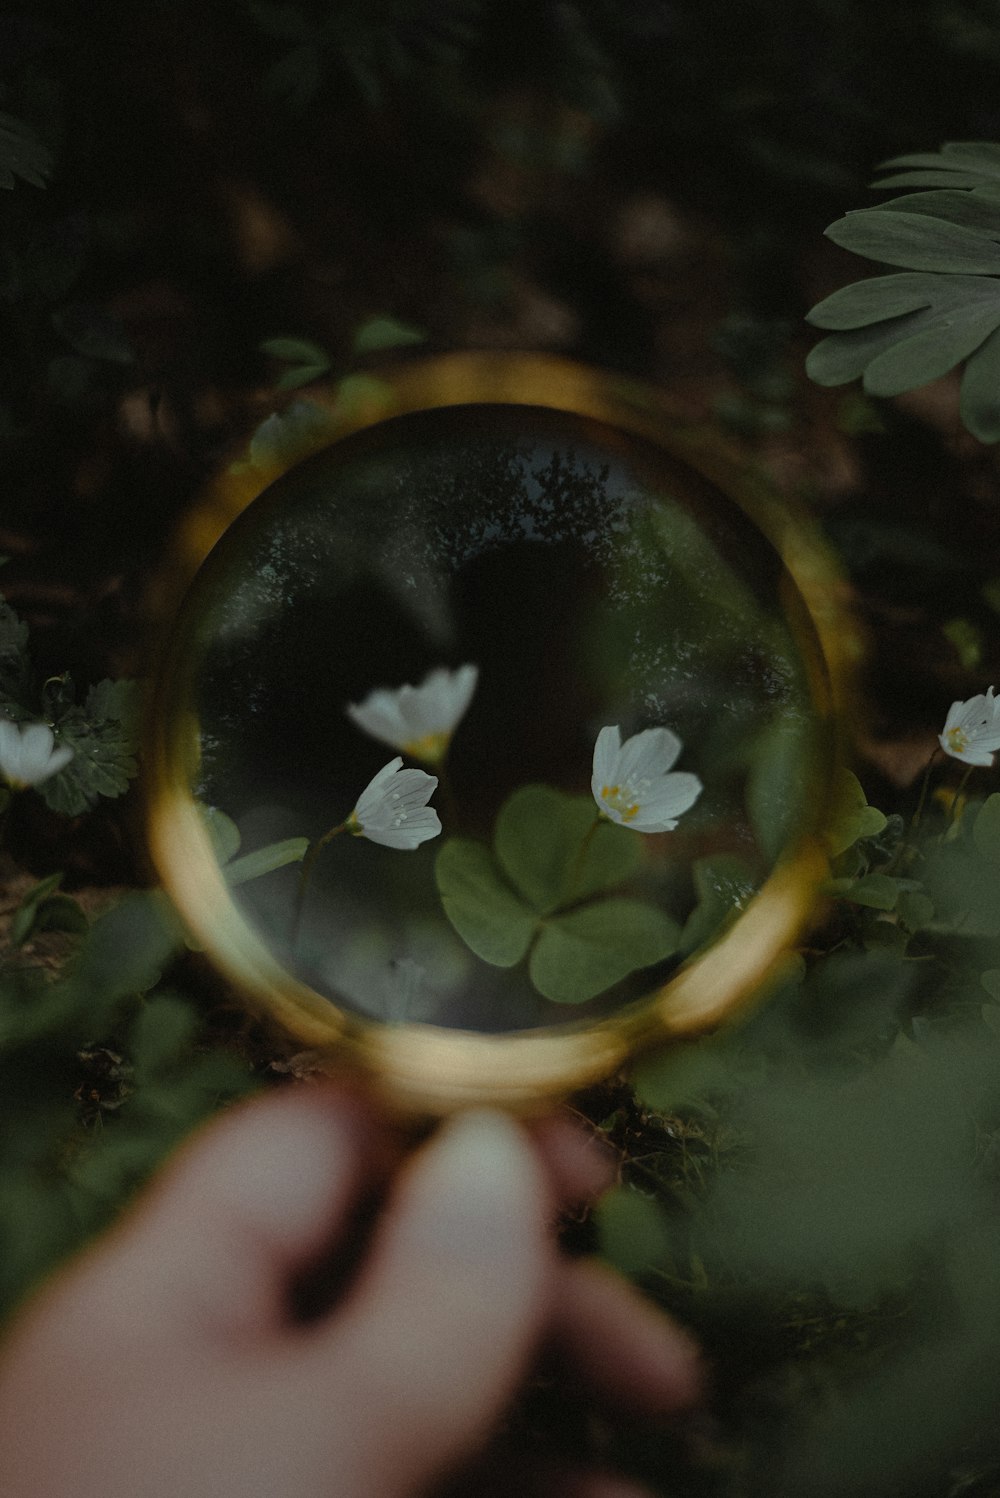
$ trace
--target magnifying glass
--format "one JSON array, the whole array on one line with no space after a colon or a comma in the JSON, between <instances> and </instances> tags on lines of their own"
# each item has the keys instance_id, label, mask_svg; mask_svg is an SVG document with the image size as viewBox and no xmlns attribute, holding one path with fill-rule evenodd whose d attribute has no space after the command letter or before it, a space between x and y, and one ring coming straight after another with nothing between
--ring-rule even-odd
<instances>
[{"instance_id":1,"label":"magnifying glass","mask_svg":"<svg viewBox=\"0 0 1000 1498\"><path fill-rule=\"evenodd\" d=\"M549 357L465 353L407 365L276 418L190 517L161 593L182 595L160 656L146 727L148 836L155 867L194 938L243 995L304 1047L362 1069L391 1105L438 1115L478 1101L528 1111L611 1074L640 1049L711 1026L757 989L811 918L827 868L822 844L837 764L847 630L827 558L804 524L639 385Z\"/></svg>"}]
</instances>

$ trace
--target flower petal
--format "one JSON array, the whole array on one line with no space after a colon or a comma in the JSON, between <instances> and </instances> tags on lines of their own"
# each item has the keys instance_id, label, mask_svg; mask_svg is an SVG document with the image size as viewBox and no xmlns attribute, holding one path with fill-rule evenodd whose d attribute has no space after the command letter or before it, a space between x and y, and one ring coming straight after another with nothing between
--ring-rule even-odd
<instances>
[{"instance_id":1,"label":"flower petal","mask_svg":"<svg viewBox=\"0 0 1000 1498\"><path fill-rule=\"evenodd\" d=\"M602 787L614 784L621 747L620 727L616 725L602 728L596 740L593 758L592 791L596 800L600 803Z\"/></svg>"},{"instance_id":2,"label":"flower petal","mask_svg":"<svg viewBox=\"0 0 1000 1498\"><path fill-rule=\"evenodd\" d=\"M673 772L665 777L661 785L655 787L643 801L637 814L628 824L636 830L648 832L673 830L677 824L677 819L693 806L702 792L703 786L698 776L688 772Z\"/></svg>"}]
</instances>

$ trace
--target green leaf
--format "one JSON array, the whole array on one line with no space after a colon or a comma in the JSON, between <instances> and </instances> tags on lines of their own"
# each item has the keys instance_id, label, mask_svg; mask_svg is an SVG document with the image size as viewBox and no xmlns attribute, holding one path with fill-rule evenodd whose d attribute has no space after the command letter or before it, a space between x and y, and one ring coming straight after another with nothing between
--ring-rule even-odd
<instances>
[{"instance_id":1,"label":"green leaf","mask_svg":"<svg viewBox=\"0 0 1000 1498\"><path fill-rule=\"evenodd\" d=\"M1000 324L1000 281L988 283L986 292L963 306L952 306L946 315L934 316L927 326L919 330L912 329L868 362L863 378L863 386L867 393L877 396L893 396L940 378L977 349Z\"/></svg>"},{"instance_id":2,"label":"green leaf","mask_svg":"<svg viewBox=\"0 0 1000 1498\"><path fill-rule=\"evenodd\" d=\"M813 726L806 718L791 713L769 725L753 743L746 789L746 804L751 824L763 854L770 860L774 861L787 846L802 823L810 781L810 736Z\"/></svg>"},{"instance_id":3,"label":"green leaf","mask_svg":"<svg viewBox=\"0 0 1000 1498\"><path fill-rule=\"evenodd\" d=\"M992 793L986 800L980 809L973 825L973 838L978 852L992 864L1000 864L1000 793ZM997 890L997 899L1000 904L1000 889Z\"/></svg>"},{"instance_id":4,"label":"green leaf","mask_svg":"<svg viewBox=\"0 0 1000 1498\"><path fill-rule=\"evenodd\" d=\"M13 916L10 931L11 944L16 948L23 944L30 934L35 924L38 904L57 890L64 876L61 871L53 874L40 881L25 894Z\"/></svg>"},{"instance_id":5,"label":"green leaf","mask_svg":"<svg viewBox=\"0 0 1000 1498\"><path fill-rule=\"evenodd\" d=\"M842 767L838 770L834 785L834 802L826 838L828 849L832 856L839 856L860 839L876 836L886 828L887 820L883 813L868 805L864 790L857 778L850 770Z\"/></svg>"},{"instance_id":6,"label":"green leaf","mask_svg":"<svg viewBox=\"0 0 1000 1498\"><path fill-rule=\"evenodd\" d=\"M89 928L89 922L85 912L78 902L71 897L63 894L58 894L41 901L37 906L33 928L33 932L48 930L74 934L84 934Z\"/></svg>"},{"instance_id":7,"label":"green leaf","mask_svg":"<svg viewBox=\"0 0 1000 1498\"><path fill-rule=\"evenodd\" d=\"M21 620L13 608L0 598L0 657L19 655L26 649L29 633L28 625Z\"/></svg>"},{"instance_id":8,"label":"green leaf","mask_svg":"<svg viewBox=\"0 0 1000 1498\"><path fill-rule=\"evenodd\" d=\"M353 354L358 355L382 351L388 349L416 345L426 341L426 333L411 325L406 324L388 316L377 316L368 320L360 327L355 335L352 347Z\"/></svg>"},{"instance_id":9,"label":"green leaf","mask_svg":"<svg viewBox=\"0 0 1000 1498\"><path fill-rule=\"evenodd\" d=\"M148 1075L173 1066L190 1047L198 1029L198 1017L192 1006L180 999L169 995L149 1000L142 1008L129 1034L130 1048L137 1073Z\"/></svg>"},{"instance_id":10,"label":"green leaf","mask_svg":"<svg viewBox=\"0 0 1000 1498\"><path fill-rule=\"evenodd\" d=\"M241 836L238 828L231 818L218 808L200 802L198 808L201 819L208 833L216 859L222 865L228 864L238 852L241 844Z\"/></svg>"},{"instance_id":11,"label":"green leaf","mask_svg":"<svg viewBox=\"0 0 1000 1498\"><path fill-rule=\"evenodd\" d=\"M958 190L921 191L892 199L881 205L881 210L916 213L958 224L977 231L994 240L1000 240L1000 198L993 192Z\"/></svg>"},{"instance_id":12,"label":"green leaf","mask_svg":"<svg viewBox=\"0 0 1000 1498\"><path fill-rule=\"evenodd\" d=\"M250 465L265 469L284 468L326 446L333 437L333 424L329 412L313 402L303 399L294 402L281 414L275 413L268 417L257 427L250 441L247 461Z\"/></svg>"},{"instance_id":13,"label":"green leaf","mask_svg":"<svg viewBox=\"0 0 1000 1498\"><path fill-rule=\"evenodd\" d=\"M881 873L870 873L858 879L834 879L827 886L828 892L838 898L846 899L852 903L886 912L893 911L902 892L920 890L919 881L895 878Z\"/></svg>"},{"instance_id":14,"label":"green leaf","mask_svg":"<svg viewBox=\"0 0 1000 1498\"><path fill-rule=\"evenodd\" d=\"M735 1065L732 1049L715 1036L671 1046L642 1061L632 1080L637 1096L652 1108L668 1113L683 1104L695 1103L733 1082Z\"/></svg>"},{"instance_id":15,"label":"green leaf","mask_svg":"<svg viewBox=\"0 0 1000 1498\"><path fill-rule=\"evenodd\" d=\"M603 821L594 828L597 812L592 797L574 797L543 785L527 785L512 794L501 809L496 822L494 845L499 864L515 888L537 912L549 912L564 904L620 884L635 873L643 860L642 835Z\"/></svg>"},{"instance_id":16,"label":"green leaf","mask_svg":"<svg viewBox=\"0 0 1000 1498\"><path fill-rule=\"evenodd\" d=\"M53 168L53 158L49 149L40 143L33 128L21 120L5 113L0 113L0 188L13 189L16 176L36 187L44 188Z\"/></svg>"},{"instance_id":17,"label":"green leaf","mask_svg":"<svg viewBox=\"0 0 1000 1498\"><path fill-rule=\"evenodd\" d=\"M997 327L968 359L962 378L960 390L960 416L968 431L980 441L986 443L1000 442L1000 327Z\"/></svg>"},{"instance_id":18,"label":"green leaf","mask_svg":"<svg viewBox=\"0 0 1000 1498\"><path fill-rule=\"evenodd\" d=\"M622 899L611 899L547 919L532 950L529 966L530 978L540 993L554 1002L567 1004L582 1003L609 988L630 973L666 958L676 952L680 934L678 924L657 908Z\"/></svg>"},{"instance_id":19,"label":"green leaf","mask_svg":"<svg viewBox=\"0 0 1000 1498\"><path fill-rule=\"evenodd\" d=\"M309 840L304 837L295 837L271 844L247 854L227 864L224 871L227 884L232 887L239 885L303 858L309 846Z\"/></svg>"},{"instance_id":20,"label":"green leaf","mask_svg":"<svg viewBox=\"0 0 1000 1498\"><path fill-rule=\"evenodd\" d=\"M697 901L683 928L681 950L686 955L700 948L713 938L745 904L756 888L756 881L746 861L737 854L719 853L695 860L692 871Z\"/></svg>"},{"instance_id":21,"label":"green leaf","mask_svg":"<svg viewBox=\"0 0 1000 1498\"><path fill-rule=\"evenodd\" d=\"M841 247L872 260L913 270L981 275L1000 274L1000 247L987 236L974 229L942 219L879 207L853 211L829 226L825 235Z\"/></svg>"},{"instance_id":22,"label":"green leaf","mask_svg":"<svg viewBox=\"0 0 1000 1498\"><path fill-rule=\"evenodd\" d=\"M989 969L981 974L980 981L983 988L994 999L1000 1002L1000 969Z\"/></svg>"},{"instance_id":23,"label":"green leaf","mask_svg":"<svg viewBox=\"0 0 1000 1498\"><path fill-rule=\"evenodd\" d=\"M602 1256L623 1274L632 1275L660 1266L669 1256L670 1236L665 1214L656 1202L627 1187L619 1187L606 1194L594 1208L594 1217Z\"/></svg>"},{"instance_id":24,"label":"green leaf","mask_svg":"<svg viewBox=\"0 0 1000 1498\"><path fill-rule=\"evenodd\" d=\"M451 839L440 849L435 864L435 876L446 915L456 930L473 952L492 965L503 967L513 966L525 955L535 929L536 917L504 879L490 850L482 844L466 839Z\"/></svg>"},{"instance_id":25,"label":"green leaf","mask_svg":"<svg viewBox=\"0 0 1000 1498\"><path fill-rule=\"evenodd\" d=\"M91 722L115 722L134 735L138 730L141 707L141 686L139 682L131 678L111 679L106 678L89 689L83 708Z\"/></svg>"},{"instance_id":26,"label":"green leaf","mask_svg":"<svg viewBox=\"0 0 1000 1498\"><path fill-rule=\"evenodd\" d=\"M907 168L915 169L883 180L873 185L883 188L896 185L962 187L980 188L1000 183L1000 150L994 142L950 142L943 145L940 152L916 152L892 158L881 164L879 171Z\"/></svg>"},{"instance_id":27,"label":"green leaf","mask_svg":"<svg viewBox=\"0 0 1000 1498\"><path fill-rule=\"evenodd\" d=\"M278 338L265 341L259 345L261 351L288 363L293 366L283 374L277 383L278 390L288 390L299 387L325 375L331 369L331 359L327 352L317 344L307 339Z\"/></svg>"},{"instance_id":28,"label":"green leaf","mask_svg":"<svg viewBox=\"0 0 1000 1498\"><path fill-rule=\"evenodd\" d=\"M928 925L934 918L935 908L931 899L925 894L918 890L916 891L904 891L898 896L897 911L900 921L912 932L918 931Z\"/></svg>"},{"instance_id":29,"label":"green leaf","mask_svg":"<svg viewBox=\"0 0 1000 1498\"><path fill-rule=\"evenodd\" d=\"M940 292L940 283L936 276L915 273L907 274L894 273L851 284L833 293L811 309L806 318L811 325L830 330L844 330L864 327L931 306Z\"/></svg>"},{"instance_id":30,"label":"green leaf","mask_svg":"<svg viewBox=\"0 0 1000 1498\"><path fill-rule=\"evenodd\" d=\"M976 670L981 662L983 654L983 640L979 627L966 617L956 617L945 622L942 626L942 633L955 649L962 667L969 672Z\"/></svg>"}]
</instances>

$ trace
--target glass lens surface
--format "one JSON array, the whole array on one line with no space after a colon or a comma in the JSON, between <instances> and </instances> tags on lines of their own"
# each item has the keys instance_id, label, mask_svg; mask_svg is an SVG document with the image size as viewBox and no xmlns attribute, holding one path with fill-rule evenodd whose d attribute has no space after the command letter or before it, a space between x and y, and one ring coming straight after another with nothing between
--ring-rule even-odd
<instances>
[{"instance_id":1,"label":"glass lens surface","mask_svg":"<svg viewBox=\"0 0 1000 1498\"><path fill-rule=\"evenodd\" d=\"M348 1011L374 1020L500 1033L606 1017L646 996L733 919L811 815L823 728L813 703L799 625L789 622L790 581L774 551L737 506L683 463L610 426L543 408L473 405L403 415L341 441L275 481L227 531L198 577L188 610L197 767L190 778L236 901L286 971Z\"/></svg>"}]
</instances>

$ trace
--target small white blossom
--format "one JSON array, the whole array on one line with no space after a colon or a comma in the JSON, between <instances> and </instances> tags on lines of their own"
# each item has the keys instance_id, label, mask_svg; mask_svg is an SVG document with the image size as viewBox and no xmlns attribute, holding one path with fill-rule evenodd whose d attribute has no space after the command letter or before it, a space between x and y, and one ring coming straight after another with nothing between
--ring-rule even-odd
<instances>
[{"instance_id":1,"label":"small white blossom","mask_svg":"<svg viewBox=\"0 0 1000 1498\"><path fill-rule=\"evenodd\" d=\"M946 753L971 765L992 766L994 753L1000 749L1000 699L995 699L992 685L985 695L980 694L964 702L954 702L949 710L943 732L939 737L940 744Z\"/></svg>"},{"instance_id":2,"label":"small white blossom","mask_svg":"<svg viewBox=\"0 0 1000 1498\"><path fill-rule=\"evenodd\" d=\"M427 804L438 783L437 778L415 768L402 768L402 757L396 757L379 771L362 793L346 824L349 832L390 848L412 851L421 843L440 834L441 824L436 811Z\"/></svg>"},{"instance_id":3,"label":"small white blossom","mask_svg":"<svg viewBox=\"0 0 1000 1498\"><path fill-rule=\"evenodd\" d=\"M66 745L56 747L53 732L47 724L40 722L16 724L0 718L0 775L12 789L19 790L38 785L65 768L73 758L74 751Z\"/></svg>"},{"instance_id":4,"label":"small white blossom","mask_svg":"<svg viewBox=\"0 0 1000 1498\"><path fill-rule=\"evenodd\" d=\"M667 728L659 727L644 730L622 743L619 726L603 727L596 741L593 760L592 791L600 813L606 819L645 833L669 831L676 827L678 817L690 808L701 794L702 784L695 774L684 772L669 773L681 750L681 740Z\"/></svg>"},{"instance_id":5,"label":"small white blossom","mask_svg":"<svg viewBox=\"0 0 1000 1498\"><path fill-rule=\"evenodd\" d=\"M454 671L442 667L431 671L419 686L407 684L397 689L379 688L374 690L359 704L349 704L346 710L352 721L371 736L412 757L433 765L443 759L455 729L467 710L475 690L478 678L478 666L466 664Z\"/></svg>"}]
</instances>

